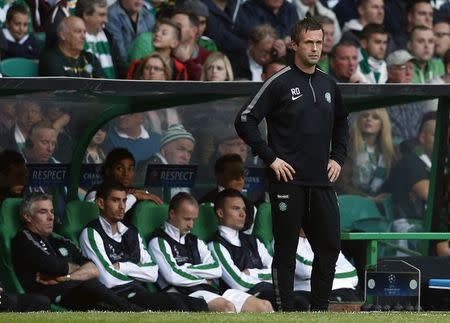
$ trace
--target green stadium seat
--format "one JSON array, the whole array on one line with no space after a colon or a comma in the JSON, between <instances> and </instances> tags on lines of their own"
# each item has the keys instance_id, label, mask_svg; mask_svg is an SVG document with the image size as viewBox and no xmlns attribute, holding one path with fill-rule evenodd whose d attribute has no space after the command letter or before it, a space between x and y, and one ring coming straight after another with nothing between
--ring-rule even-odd
<instances>
[{"instance_id":1,"label":"green stadium seat","mask_svg":"<svg viewBox=\"0 0 450 323\"><path fill-rule=\"evenodd\" d=\"M39 47L41 51L43 50L45 46L46 36L45 32L35 32L33 34L39 45Z\"/></svg>"},{"instance_id":2,"label":"green stadium seat","mask_svg":"<svg viewBox=\"0 0 450 323\"><path fill-rule=\"evenodd\" d=\"M84 201L71 201L66 204L65 213L62 223L58 231L59 234L69 239L79 247L79 236L84 226L99 216L99 211L97 206L95 203Z\"/></svg>"},{"instance_id":3,"label":"green stadium seat","mask_svg":"<svg viewBox=\"0 0 450 323\"><path fill-rule=\"evenodd\" d=\"M14 271L11 256L11 241L17 233L22 227L19 213L19 209L22 198L9 198L4 200L0 208L0 272L2 281L7 292L25 293Z\"/></svg>"},{"instance_id":4,"label":"green stadium seat","mask_svg":"<svg viewBox=\"0 0 450 323\"><path fill-rule=\"evenodd\" d=\"M210 241L213 237L217 230L219 223L213 207L213 203L204 203L199 206L199 213L198 217L195 221L194 225L191 231L191 233L198 237L200 239L204 241Z\"/></svg>"},{"instance_id":5,"label":"green stadium seat","mask_svg":"<svg viewBox=\"0 0 450 323\"><path fill-rule=\"evenodd\" d=\"M0 70L3 76L10 77L38 77L38 61L24 58L9 58L4 60L0 61Z\"/></svg>"},{"instance_id":6,"label":"green stadium seat","mask_svg":"<svg viewBox=\"0 0 450 323\"><path fill-rule=\"evenodd\" d=\"M137 204L134 214L131 218L131 222L138 230L140 234L147 244L152 232L161 227L167 218L168 214L168 205L164 204L160 206L150 201L142 201Z\"/></svg>"},{"instance_id":7,"label":"green stadium seat","mask_svg":"<svg viewBox=\"0 0 450 323\"><path fill-rule=\"evenodd\" d=\"M394 219L394 213L392 203L392 195L390 195L383 199L382 203L384 210L386 219L389 221L393 221Z\"/></svg>"},{"instance_id":8,"label":"green stadium seat","mask_svg":"<svg viewBox=\"0 0 450 323\"><path fill-rule=\"evenodd\" d=\"M360 231L371 232L387 231L388 227L387 221L378 208L374 200L360 196L354 195L340 195L338 198L340 214L341 231Z\"/></svg>"},{"instance_id":9,"label":"green stadium seat","mask_svg":"<svg viewBox=\"0 0 450 323\"><path fill-rule=\"evenodd\" d=\"M262 242L263 242L266 247L272 253L272 242L273 238L272 225L271 206L269 202L265 202L260 205L257 212L254 225L253 232L256 237Z\"/></svg>"}]
</instances>

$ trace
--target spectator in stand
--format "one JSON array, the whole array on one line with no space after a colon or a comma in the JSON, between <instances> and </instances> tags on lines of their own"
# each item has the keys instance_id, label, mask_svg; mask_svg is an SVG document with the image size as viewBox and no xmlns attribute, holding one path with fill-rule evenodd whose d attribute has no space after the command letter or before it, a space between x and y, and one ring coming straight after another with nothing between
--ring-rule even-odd
<instances>
[{"instance_id":1,"label":"spectator in stand","mask_svg":"<svg viewBox=\"0 0 450 323\"><path fill-rule=\"evenodd\" d=\"M431 107L423 101L419 102L413 102L390 107L388 111L392 127L392 135L395 142L399 143L417 137L417 133L423 116ZM388 79L387 83L397 83L408 84L412 83L414 66L413 64L414 58L410 53L405 50L398 50L390 53L386 60L388 72Z\"/></svg>"},{"instance_id":2,"label":"spectator in stand","mask_svg":"<svg viewBox=\"0 0 450 323\"><path fill-rule=\"evenodd\" d=\"M187 0L176 5L176 10L183 12L189 12L194 14L198 17L199 25L197 37L197 42L199 46L210 52L214 52L218 50L217 46L214 40L204 35L207 26L207 22L209 15L209 10L207 6L200 0Z\"/></svg>"},{"instance_id":3,"label":"spectator in stand","mask_svg":"<svg viewBox=\"0 0 450 323\"><path fill-rule=\"evenodd\" d=\"M435 37L435 56L442 59L447 51L448 50L450 49L450 22L448 21L437 21L433 26L433 30Z\"/></svg>"},{"instance_id":4,"label":"spectator in stand","mask_svg":"<svg viewBox=\"0 0 450 323\"><path fill-rule=\"evenodd\" d=\"M67 8L68 0L57 0L53 1L47 0L25 0L24 2L29 6L31 14L32 24L32 30L35 32L43 32L48 30L50 26L55 23L55 16L61 14L61 11L64 11L63 16L69 16L69 12Z\"/></svg>"},{"instance_id":5,"label":"spectator in stand","mask_svg":"<svg viewBox=\"0 0 450 323\"><path fill-rule=\"evenodd\" d=\"M27 170L24 158L20 153L12 150L5 150L0 153L0 204L5 198L16 197L22 197L22 192L27 180Z\"/></svg>"},{"instance_id":6,"label":"spectator in stand","mask_svg":"<svg viewBox=\"0 0 450 323\"><path fill-rule=\"evenodd\" d=\"M285 0L248 0L242 4L241 9L238 15L243 15L239 18L241 23L237 32L247 39L250 37L252 29L256 26L264 24L268 24L273 27L280 38L284 40L285 44L290 44L290 36L291 28L299 19L295 6L291 3Z\"/></svg>"},{"instance_id":7,"label":"spectator in stand","mask_svg":"<svg viewBox=\"0 0 450 323\"><path fill-rule=\"evenodd\" d=\"M423 26L415 26L411 32L408 44L408 49L415 58L414 65L413 83L419 83L421 84L430 83L433 78L444 74L443 64L442 60L433 58L435 45L435 39L433 31L431 28Z\"/></svg>"},{"instance_id":8,"label":"spectator in stand","mask_svg":"<svg viewBox=\"0 0 450 323\"><path fill-rule=\"evenodd\" d=\"M173 51L173 55L184 64L187 72L188 80L200 80L202 66L209 55L210 52L199 46L197 42L199 31L199 20L196 14L188 12L177 11L170 20L180 26L181 30L181 40L177 47Z\"/></svg>"},{"instance_id":9,"label":"spectator in stand","mask_svg":"<svg viewBox=\"0 0 450 323\"><path fill-rule=\"evenodd\" d=\"M237 0L203 0L209 10L209 16L207 20L207 24L205 34L216 42L218 49L232 59L244 54L247 46L246 37L237 34L237 30L241 24L241 20L246 18L238 14L240 10L241 1Z\"/></svg>"},{"instance_id":10,"label":"spectator in stand","mask_svg":"<svg viewBox=\"0 0 450 323\"><path fill-rule=\"evenodd\" d=\"M268 63L263 66L262 81L265 81L272 76L287 66L287 63L285 58L277 58L279 59L275 59Z\"/></svg>"},{"instance_id":11,"label":"spectator in stand","mask_svg":"<svg viewBox=\"0 0 450 323\"><path fill-rule=\"evenodd\" d=\"M450 83L450 49L448 49L443 58L445 73L442 77L436 78L433 81L434 84L446 84Z\"/></svg>"},{"instance_id":12,"label":"spectator in stand","mask_svg":"<svg viewBox=\"0 0 450 323\"><path fill-rule=\"evenodd\" d=\"M240 192L242 192L244 188L244 163L238 154L226 154L217 159L215 163L214 170L217 187L211 190L199 199L199 203L214 203L219 193L226 189L234 189ZM257 210L253 202L249 199L243 196L246 207L245 211L246 215L245 223L242 229L243 232L250 234L252 233L256 214L257 214Z\"/></svg>"},{"instance_id":13,"label":"spectator in stand","mask_svg":"<svg viewBox=\"0 0 450 323\"><path fill-rule=\"evenodd\" d=\"M62 162L67 163L71 161L74 145L74 141L71 129L71 125L70 123L72 118L69 110L59 107L49 103L44 111L45 119L51 122L58 136L57 139L58 144L55 150L54 155L56 159Z\"/></svg>"},{"instance_id":14,"label":"spectator in stand","mask_svg":"<svg viewBox=\"0 0 450 323\"><path fill-rule=\"evenodd\" d=\"M87 164L102 164L105 162L106 156L101 146L104 141L106 137L107 133L106 129L100 128L92 138L87 148L86 149L86 153L83 162Z\"/></svg>"},{"instance_id":15,"label":"spectator in stand","mask_svg":"<svg viewBox=\"0 0 450 323\"><path fill-rule=\"evenodd\" d=\"M7 42L7 46L6 50L2 50L2 59L14 57L19 57L31 59L37 59L39 56L39 44L33 35L28 32L30 17L30 12L27 6L19 3L14 3L7 11L5 26L7 26L2 31Z\"/></svg>"},{"instance_id":16,"label":"spectator in stand","mask_svg":"<svg viewBox=\"0 0 450 323\"><path fill-rule=\"evenodd\" d=\"M300 20L304 19L307 16L311 16L315 18L319 16L323 17L327 17L332 22L330 23L327 19L327 24L333 25L333 37L332 42L329 46L331 51L331 47L336 44L340 40L342 35L339 23L337 19L336 15L333 11L329 9L319 0L294 0L291 2L295 5ZM323 22L319 21L322 25L323 25ZM324 37L327 37L325 33Z\"/></svg>"},{"instance_id":17,"label":"spectator in stand","mask_svg":"<svg viewBox=\"0 0 450 323\"><path fill-rule=\"evenodd\" d=\"M15 100L2 100L2 101L0 105L0 138L3 138L3 139L0 139L0 150L3 148L4 140L4 136L15 126L15 119L16 119L14 106L17 101Z\"/></svg>"},{"instance_id":18,"label":"spectator in stand","mask_svg":"<svg viewBox=\"0 0 450 323\"><path fill-rule=\"evenodd\" d=\"M24 157L27 163L60 163L54 156L54 152L57 144L57 132L49 121L43 120L34 125L30 130L29 136L26 140L25 144L25 148L23 151Z\"/></svg>"},{"instance_id":19,"label":"spectator in stand","mask_svg":"<svg viewBox=\"0 0 450 323\"><path fill-rule=\"evenodd\" d=\"M94 263L85 258L77 247L67 239L52 235L53 231L55 218L52 200L52 196L44 193L34 193L24 198L20 207L20 215L25 225L25 229L17 233L11 244L11 253L15 271L22 285L27 292L33 292L46 296L53 302L72 310L115 310L130 311L143 310L131 304L126 300L116 296L113 292L106 288L96 279L100 273Z\"/></svg>"},{"instance_id":20,"label":"spectator in stand","mask_svg":"<svg viewBox=\"0 0 450 323\"><path fill-rule=\"evenodd\" d=\"M105 77L109 79L122 78L125 76L127 66L123 65L119 58L119 50L112 35L104 28L108 20L107 13L107 0L78 0L76 4L75 13L76 15L84 20L86 27L86 35L85 50L95 55L101 64Z\"/></svg>"},{"instance_id":21,"label":"spectator in stand","mask_svg":"<svg viewBox=\"0 0 450 323\"><path fill-rule=\"evenodd\" d=\"M383 26L384 25L369 23L362 29L360 42L361 44L361 53L362 57L358 66L359 67L358 71L362 74L363 78L362 83L378 84L384 84L387 80L387 70L386 63L384 59L385 57L388 39L388 35Z\"/></svg>"},{"instance_id":22,"label":"spectator in stand","mask_svg":"<svg viewBox=\"0 0 450 323\"><path fill-rule=\"evenodd\" d=\"M86 28L83 20L78 17L71 16L63 19L57 28L58 42L57 48L52 48L44 50L40 57L39 66L39 76L66 76L75 77L98 78L103 78L104 76L102 68L98 60L93 54L89 53L84 50L84 45L86 38Z\"/></svg>"},{"instance_id":23,"label":"spectator in stand","mask_svg":"<svg viewBox=\"0 0 450 323\"><path fill-rule=\"evenodd\" d=\"M158 80L162 81L171 79L171 72L170 68L166 63L163 58L159 53L156 52L144 58L143 58L138 67L135 74L134 79L145 80Z\"/></svg>"},{"instance_id":24,"label":"spectator in stand","mask_svg":"<svg viewBox=\"0 0 450 323\"><path fill-rule=\"evenodd\" d=\"M158 284L162 289L172 290L195 297L205 299L210 311L225 312L272 312L273 309L269 301L259 299L242 291L235 289L221 290L219 286L211 283L215 279L220 279L222 272L217 260L212 255L205 243L190 233L199 212L199 207L195 198L187 193L179 193L170 201L168 218L163 227L155 231L149 244L149 248L154 255L158 264L160 275L158 279Z\"/></svg>"},{"instance_id":25,"label":"spectator in stand","mask_svg":"<svg viewBox=\"0 0 450 323\"><path fill-rule=\"evenodd\" d=\"M148 251L137 229L132 225L123 223L125 212L125 204L127 200L126 188L119 183L106 181L99 187L96 203L100 211L100 216L86 225L80 235L80 245L84 255L90 258L98 267L100 282L118 296L147 310L158 311L186 311L190 309L190 305L196 306L195 310L205 310L205 301L191 298L180 294L160 292L150 293L143 283L151 283L156 282L158 275L158 266Z\"/></svg>"},{"instance_id":26,"label":"spectator in stand","mask_svg":"<svg viewBox=\"0 0 450 323\"><path fill-rule=\"evenodd\" d=\"M339 194L347 194L358 195L374 199L377 202L381 203L386 196L387 189L386 184L392 169L399 159L399 154L393 142L391 134L391 125L387 112L383 109L376 109L358 112L356 117L350 128L350 146L348 157L342 169L341 175L337 183L337 190Z\"/></svg>"},{"instance_id":27,"label":"spectator in stand","mask_svg":"<svg viewBox=\"0 0 450 323\"><path fill-rule=\"evenodd\" d=\"M422 231L429 190L429 180L432 164L432 157L436 123L436 112L432 111L426 113L422 119L417 140L417 144L412 150L404 155L397 165L392 171L391 190L394 215L395 219L392 224L392 231L399 232L405 232ZM399 242L401 246L418 250L417 246L412 240Z\"/></svg>"},{"instance_id":28,"label":"spectator in stand","mask_svg":"<svg viewBox=\"0 0 450 323\"><path fill-rule=\"evenodd\" d=\"M110 151L105 160L102 170L103 181L111 181L118 182L126 188L127 194L127 198L125 208L125 222L129 222L131 216L134 211L133 208L138 201L149 200L154 202L159 205L162 205L162 200L157 196L140 189L136 189L132 187L135 179L135 160L133 155L127 150L123 148L117 148ZM85 200L93 203L96 200L98 187L95 187L86 195Z\"/></svg>"},{"instance_id":29,"label":"spectator in stand","mask_svg":"<svg viewBox=\"0 0 450 323\"><path fill-rule=\"evenodd\" d=\"M347 40L355 42L355 44L359 44L360 33L367 24L372 23L379 24L383 24L384 16L384 0L357 0L356 5L358 14L358 18L347 21L342 29L343 33L341 40Z\"/></svg>"},{"instance_id":30,"label":"spectator in stand","mask_svg":"<svg viewBox=\"0 0 450 323\"><path fill-rule=\"evenodd\" d=\"M226 189L218 194L214 204L214 209L220 223L218 231L208 246L214 256L219 262L222 269L221 283L228 288L234 288L270 301L275 309L276 307L276 296L274 288L272 284L272 273L271 268L272 262L272 258L264 244L257 239L254 235L247 234L240 232L244 226L246 216L244 199L239 191L232 189ZM299 311L308 309L309 303L306 298L296 294L293 301L295 310Z\"/></svg>"},{"instance_id":31,"label":"spectator in stand","mask_svg":"<svg viewBox=\"0 0 450 323\"><path fill-rule=\"evenodd\" d=\"M334 78L336 82L349 83L357 83L362 81L362 75L357 72L358 66L358 50L356 46L353 42L349 41L343 41L334 46L330 54L331 58L330 63L330 76Z\"/></svg>"},{"instance_id":32,"label":"spectator in stand","mask_svg":"<svg viewBox=\"0 0 450 323\"><path fill-rule=\"evenodd\" d=\"M109 132L104 144L105 151L109 151L114 148L119 147L126 148L131 152L138 163L159 151L159 145L161 137L160 135L152 131L148 132L143 126L144 119L145 117L143 113L137 113L133 114L125 115L120 116L114 120L115 126Z\"/></svg>"},{"instance_id":33,"label":"spectator in stand","mask_svg":"<svg viewBox=\"0 0 450 323\"><path fill-rule=\"evenodd\" d=\"M108 23L106 24L106 28L112 35L119 50L119 58L122 64L126 65L129 50L134 39L142 33L152 31L155 24L155 20L152 14L145 8L143 8L144 2L143 0L118 0L108 8Z\"/></svg>"},{"instance_id":34,"label":"spectator in stand","mask_svg":"<svg viewBox=\"0 0 450 323\"><path fill-rule=\"evenodd\" d=\"M43 119L41 108L39 104L33 101L20 100L14 104L15 124L5 135L1 140L3 141L2 146L7 149L16 150L14 151L22 152L25 147L25 143L30 131L32 127Z\"/></svg>"},{"instance_id":35,"label":"spectator in stand","mask_svg":"<svg viewBox=\"0 0 450 323\"><path fill-rule=\"evenodd\" d=\"M200 80L205 81L233 81L234 77L232 67L230 61L226 55L220 52L214 52L207 58L203 66Z\"/></svg>"},{"instance_id":36,"label":"spectator in stand","mask_svg":"<svg viewBox=\"0 0 450 323\"><path fill-rule=\"evenodd\" d=\"M318 63L318 67L324 72L328 74L330 70L330 54L332 50L333 46L339 38L336 37L335 32L335 25L332 19L326 16L316 16L315 18L317 22L319 22L322 26L323 31L324 35L322 47L321 57Z\"/></svg>"},{"instance_id":37,"label":"spectator in stand","mask_svg":"<svg viewBox=\"0 0 450 323\"><path fill-rule=\"evenodd\" d=\"M278 39L276 31L273 27L268 24L258 25L251 30L249 37L248 49L246 55L240 57L232 61L234 75L236 80L241 80L243 79L255 81L261 81L261 77L263 66L276 57L284 57L286 54L286 48L284 42L280 39Z\"/></svg>"}]
</instances>

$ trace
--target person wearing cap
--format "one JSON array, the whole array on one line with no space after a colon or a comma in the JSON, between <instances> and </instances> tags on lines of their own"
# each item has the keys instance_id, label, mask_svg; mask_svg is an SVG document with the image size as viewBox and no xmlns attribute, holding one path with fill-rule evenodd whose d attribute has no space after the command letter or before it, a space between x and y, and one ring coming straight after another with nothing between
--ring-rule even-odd
<instances>
[{"instance_id":1,"label":"person wearing cap","mask_svg":"<svg viewBox=\"0 0 450 323\"><path fill-rule=\"evenodd\" d=\"M425 102L421 101L422 102L412 102L391 107L387 110L391 121L392 129L392 134L395 141L400 142L416 137L420 124L420 122L425 112L430 111L431 106ZM414 66L413 63L414 58L407 50L397 50L388 55L386 59L388 74L388 79L387 83L396 84L400 83L404 84L408 84L412 83Z\"/></svg>"},{"instance_id":2,"label":"person wearing cap","mask_svg":"<svg viewBox=\"0 0 450 323\"><path fill-rule=\"evenodd\" d=\"M183 125L177 124L170 126L165 134L160 141L160 151L147 159L140 162L137 167L137 172L141 179L145 176L148 165L155 164L184 165L190 164L191 157L195 146L195 139L192 134L185 129ZM185 188L173 188L171 192L171 197L180 191L189 191Z\"/></svg>"}]
</instances>

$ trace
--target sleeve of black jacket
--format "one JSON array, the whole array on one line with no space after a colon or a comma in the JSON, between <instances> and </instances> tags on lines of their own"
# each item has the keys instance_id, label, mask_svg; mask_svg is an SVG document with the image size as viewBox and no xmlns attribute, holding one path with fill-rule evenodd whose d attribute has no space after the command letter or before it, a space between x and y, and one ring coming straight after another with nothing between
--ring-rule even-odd
<instances>
[{"instance_id":1,"label":"sleeve of black jacket","mask_svg":"<svg viewBox=\"0 0 450 323\"><path fill-rule=\"evenodd\" d=\"M238 134L252 149L254 155L256 155L262 159L268 167L276 158L275 154L262 137L257 125L268 115L273 108L273 98L278 97L275 93L276 87L271 77L268 81L266 81L250 102L242 107L235 120L235 127Z\"/></svg>"},{"instance_id":2,"label":"sleeve of black jacket","mask_svg":"<svg viewBox=\"0 0 450 323\"><path fill-rule=\"evenodd\" d=\"M333 127L332 148L330 158L334 160L341 166L344 164L345 159L347 155L347 144L349 136L348 129L348 111L345 106L343 102L342 96L339 89L336 84L335 89L335 104L334 123Z\"/></svg>"}]
</instances>

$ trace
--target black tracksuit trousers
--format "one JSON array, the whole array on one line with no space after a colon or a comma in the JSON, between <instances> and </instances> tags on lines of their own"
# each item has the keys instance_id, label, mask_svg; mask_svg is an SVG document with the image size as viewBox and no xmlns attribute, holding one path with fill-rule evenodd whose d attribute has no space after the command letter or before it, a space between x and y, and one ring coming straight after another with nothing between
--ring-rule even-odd
<instances>
[{"instance_id":1,"label":"black tracksuit trousers","mask_svg":"<svg viewBox=\"0 0 450 323\"><path fill-rule=\"evenodd\" d=\"M311 286L311 311L326 311L334 277L336 263L340 250L340 224L337 197L332 187L314 187L300 186L288 183L270 183L270 195L274 241L274 253L272 265L272 272L278 310L287 311L295 310L292 299L294 299L293 286L296 261L296 253L300 230L303 229L314 253L314 259L312 267Z\"/></svg>"}]
</instances>

